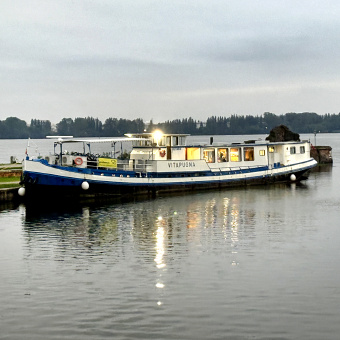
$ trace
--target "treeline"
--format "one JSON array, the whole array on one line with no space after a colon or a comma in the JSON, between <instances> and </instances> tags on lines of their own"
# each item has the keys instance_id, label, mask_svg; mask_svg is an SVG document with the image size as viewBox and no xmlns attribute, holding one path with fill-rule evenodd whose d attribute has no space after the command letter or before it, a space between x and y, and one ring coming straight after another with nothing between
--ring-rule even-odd
<instances>
[{"instance_id":1,"label":"treeline","mask_svg":"<svg viewBox=\"0 0 340 340\"><path fill-rule=\"evenodd\" d=\"M30 124L28 127L26 121L21 120L15 117L10 117L5 120L0 122L0 139L21 139L30 137L33 138L43 138L47 135L52 132L51 122L47 120L40 120L32 119Z\"/></svg>"},{"instance_id":2,"label":"treeline","mask_svg":"<svg viewBox=\"0 0 340 340\"><path fill-rule=\"evenodd\" d=\"M282 124L286 125L290 130L299 133L313 133L314 131L321 132L340 132L340 114L331 114L319 115L315 113L287 113L283 115L277 115L267 112L260 116L254 116L250 115L242 116L232 115L231 117L215 116L208 118L206 122L202 122L191 119L193 118L178 120L168 121L156 125L155 127L159 128L169 133L188 133L194 135L223 135L228 134L232 135L251 134L269 134L270 130L275 127Z\"/></svg>"},{"instance_id":3,"label":"treeline","mask_svg":"<svg viewBox=\"0 0 340 340\"><path fill-rule=\"evenodd\" d=\"M75 118L74 120L70 118L65 118L60 121L56 126L56 135L71 135L75 137L99 137L122 136L126 133L131 132L144 132L145 125L142 119L129 120L125 119L109 118L105 120L104 124L97 118L87 117L89 118Z\"/></svg>"},{"instance_id":4,"label":"treeline","mask_svg":"<svg viewBox=\"0 0 340 340\"><path fill-rule=\"evenodd\" d=\"M63 118L54 128L49 120L40 120L32 119L28 126L26 122L15 117L10 117L5 120L0 122L0 139L22 139L29 138L40 139L49 136L58 135L80 137L99 137L122 136L126 133L131 132L144 132L145 125L142 119L129 120L125 119L107 118L104 124L97 118L90 117L84 118Z\"/></svg>"},{"instance_id":5,"label":"treeline","mask_svg":"<svg viewBox=\"0 0 340 340\"><path fill-rule=\"evenodd\" d=\"M10 117L0 122L0 139L44 138L48 135L64 135L78 137L111 137L122 136L126 133L140 133L144 131L150 132L156 129L160 129L166 133L185 133L193 135L222 135L229 134L233 135L244 134L269 134L270 130L276 126L283 124L296 133L330 132L340 132L340 114L330 114L320 115L308 112L302 113L287 113L283 115L277 115L267 112L262 115L258 116L247 115L243 116L232 115L231 117L215 116L210 117L204 122L190 118L171 120L156 124L151 121L146 123L141 119L130 120L126 119L109 118L103 123L97 118L90 117L84 118L64 118L53 127L49 120L42 120L32 119L29 125L26 122L15 117Z\"/></svg>"}]
</instances>

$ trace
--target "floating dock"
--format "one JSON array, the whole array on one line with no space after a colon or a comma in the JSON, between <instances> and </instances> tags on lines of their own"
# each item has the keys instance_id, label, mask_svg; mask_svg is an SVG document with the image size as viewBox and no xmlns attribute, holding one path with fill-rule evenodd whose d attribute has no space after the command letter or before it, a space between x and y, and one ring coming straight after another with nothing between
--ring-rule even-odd
<instances>
[{"instance_id":1,"label":"floating dock","mask_svg":"<svg viewBox=\"0 0 340 340\"><path fill-rule=\"evenodd\" d=\"M333 163L332 152L332 148L329 146L313 146L312 144L310 154L319 164L331 164Z\"/></svg>"}]
</instances>

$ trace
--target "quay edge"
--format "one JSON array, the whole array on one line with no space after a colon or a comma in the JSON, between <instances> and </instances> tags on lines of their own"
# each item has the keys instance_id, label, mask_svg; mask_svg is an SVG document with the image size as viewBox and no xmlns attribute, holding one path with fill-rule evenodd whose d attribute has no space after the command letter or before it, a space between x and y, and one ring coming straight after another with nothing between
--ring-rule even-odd
<instances>
[{"instance_id":1,"label":"quay edge","mask_svg":"<svg viewBox=\"0 0 340 340\"><path fill-rule=\"evenodd\" d=\"M20 184L18 182L17 186L8 188L0 188L0 203L5 202L11 201L15 201L19 199L18 190L20 188ZM19 169L4 169L0 170L0 177L3 178L20 177L22 174L22 169L18 168ZM11 165L5 165L5 167L9 166Z\"/></svg>"},{"instance_id":2,"label":"quay edge","mask_svg":"<svg viewBox=\"0 0 340 340\"><path fill-rule=\"evenodd\" d=\"M18 200L19 199L18 190L21 187L19 186L11 188L6 188L0 189L0 203L5 202Z\"/></svg>"}]
</instances>

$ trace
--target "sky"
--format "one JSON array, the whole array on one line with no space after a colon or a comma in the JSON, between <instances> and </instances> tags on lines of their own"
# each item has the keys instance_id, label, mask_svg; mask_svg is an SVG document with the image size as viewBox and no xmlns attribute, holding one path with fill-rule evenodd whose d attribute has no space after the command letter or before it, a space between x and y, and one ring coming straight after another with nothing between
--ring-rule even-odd
<instances>
[{"instance_id":1,"label":"sky","mask_svg":"<svg viewBox=\"0 0 340 340\"><path fill-rule=\"evenodd\" d=\"M277 115L292 112L340 113L340 1L336 0L166 0L0 0L0 121L12 116L29 121L33 119L46 119L57 124L62 118L93 117L104 121L111 117L160 122L191 117L203 121L212 116L249 115L257 116L269 111Z\"/></svg>"}]
</instances>

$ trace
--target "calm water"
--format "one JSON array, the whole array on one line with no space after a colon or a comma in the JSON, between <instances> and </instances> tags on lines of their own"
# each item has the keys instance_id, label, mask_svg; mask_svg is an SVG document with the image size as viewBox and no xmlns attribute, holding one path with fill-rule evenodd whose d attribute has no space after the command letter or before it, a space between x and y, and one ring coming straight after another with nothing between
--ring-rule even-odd
<instances>
[{"instance_id":1,"label":"calm water","mask_svg":"<svg viewBox=\"0 0 340 340\"><path fill-rule=\"evenodd\" d=\"M0 217L0 339L339 339L340 329L340 182L340 134L321 135L317 136L317 145L332 145L335 162L332 168L323 167L312 173L309 180L302 185L282 185L209 192L163 197L152 200L119 203L113 202L67 206L61 202L59 206L40 207L33 202L28 206L2 206ZM2 150L7 150L10 145L26 145L26 141L0 141ZM248 136L239 136L237 140L241 141ZM305 137L315 141L313 135Z\"/></svg>"}]
</instances>

